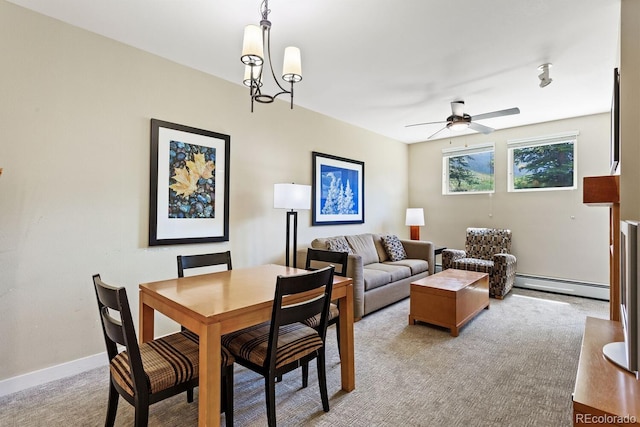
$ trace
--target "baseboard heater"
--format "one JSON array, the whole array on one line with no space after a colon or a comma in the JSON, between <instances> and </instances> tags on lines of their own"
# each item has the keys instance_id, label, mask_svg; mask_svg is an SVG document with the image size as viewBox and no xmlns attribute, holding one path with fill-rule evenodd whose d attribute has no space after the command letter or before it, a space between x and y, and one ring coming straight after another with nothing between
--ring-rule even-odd
<instances>
[{"instance_id":1,"label":"baseboard heater","mask_svg":"<svg viewBox=\"0 0 640 427\"><path fill-rule=\"evenodd\" d=\"M597 299L602 300L609 301L610 297L609 287L607 284L593 283L563 279L552 278L528 275L518 274L516 276L515 287L551 292Z\"/></svg>"},{"instance_id":2,"label":"baseboard heater","mask_svg":"<svg viewBox=\"0 0 640 427\"><path fill-rule=\"evenodd\" d=\"M610 297L609 287L607 284L593 283L572 280L520 274L516 274L515 287L557 293L585 297L602 300L609 301ZM441 271L441 265L436 263L436 272Z\"/></svg>"}]
</instances>

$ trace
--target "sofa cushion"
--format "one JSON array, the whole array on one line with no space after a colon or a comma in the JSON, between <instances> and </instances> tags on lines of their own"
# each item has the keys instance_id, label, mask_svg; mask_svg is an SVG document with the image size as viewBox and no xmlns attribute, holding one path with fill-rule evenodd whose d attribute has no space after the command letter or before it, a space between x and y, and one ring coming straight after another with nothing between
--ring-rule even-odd
<instances>
[{"instance_id":1,"label":"sofa cushion","mask_svg":"<svg viewBox=\"0 0 640 427\"><path fill-rule=\"evenodd\" d=\"M384 262L389 260L388 254L387 253L383 245L381 235L376 234L372 234L377 253L378 253L378 258L379 262Z\"/></svg>"},{"instance_id":2,"label":"sofa cushion","mask_svg":"<svg viewBox=\"0 0 640 427\"><path fill-rule=\"evenodd\" d=\"M327 248L329 251L342 252L346 252L352 255L353 251L344 236L337 236L339 237L327 238Z\"/></svg>"},{"instance_id":3,"label":"sofa cushion","mask_svg":"<svg viewBox=\"0 0 640 427\"><path fill-rule=\"evenodd\" d=\"M363 268L364 284L364 288L365 292L385 285L391 282L391 274L388 272L380 270L365 268Z\"/></svg>"},{"instance_id":4,"label":"sofa cushion","mask_svg":"<svg viewBox=\"0 0 640 427\"><path fill-rule=\"evenodd\" d=\"M408 258L400 261L391 261L385 262L385 264L403 266L409 267L412 275L415 275L423 272L428 271L429 265L427 261L420 259L412 259Z\"/></svg>"},{"instance_id":5,"label":"sofa cushion","mask_svg":"<svg viewBox=\"0 0 640 427\"><path fill-rule=\"evenodd\" d=\"M375 247L372 234L368 234L352 235L346 236L346 238L354 253L355 253L361 256L363 265L365 265L373 263L377 263L379 259L378 254Z\"/></svg>"},{"instance_id":6,"label":"sofa cushion","mask_svg":"<svg viewBox=\"0 0 640 427\"><path fill-rule=\"evenodd\" d=\"M395 265L388 263L373 263L375 264L370 264L365 267L367 269L371 269L375 270L384 271L390 274L392 282L404 279L412 275L410 267L401 265Z\"/></svg>"},{"instance_id":7,"label":"sofa cushion","mask_svg":"<svg viewBox=\"0 0 640 427\"><path fill-rule=\"evenodd\" d=\"M397 236L393 235L388 235L386 236L382 236L382 242L385 249L391 261L399 261L407 258L407 256L404 247Z\"/></svg>"}]
</instances>

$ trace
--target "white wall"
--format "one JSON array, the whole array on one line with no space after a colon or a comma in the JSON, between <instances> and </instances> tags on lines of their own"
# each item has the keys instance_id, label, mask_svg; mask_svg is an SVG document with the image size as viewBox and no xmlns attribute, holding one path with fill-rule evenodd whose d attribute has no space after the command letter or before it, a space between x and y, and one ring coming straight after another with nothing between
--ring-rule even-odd
<instances>
[{"instance_id":1,"label":"white wall","mask_svg":"<svg viewBox=\"0 0 640 427\"><path fill-rule=\"evenodd\" d=\"M137 284L176 276L176 255L231 249L235 268L284 261L285 211L273 209L273 183L284 182L311 184L311 151L318 151L365 162L366 220L365 225L311 227L309 211L299 213L299 242L303 245L315 237L366 231L391 231L405 236L404 213L408 199L407 146L296 106L291 112L285 102L257 106L255 114L250 114L248 95L243 85L233 84L43 16L0 0L0 51L3 57L0 73L0 168L4 168L0 183L0 380L105 351L90 275L100 272L107 283L126 285L137 318ZM147 247L149 188L149 137L151 117L230 135L230 239L228 243ZM175 327L170 321L158 321L156 333L165 333ZM298 91L314 82L304 80Z\"/></svg>"},{"instance_id":2,"label":"white wall","mask_svg":"<svg viewBox=\"0 0 640 427\"><path fill-rule=\"evenodd\" d=\"M608 174L609 165L609 113L496 131L488 135L474 134L414 144L409 147L410 190L409 195L410 205L425 208L426 225L422 231L421 237L447 247L464 249L466 227L490 227L511 229L513 233L512 250L518 259L517 273L603 284L608 284L608 209L585 206L582 202L582 181L584 176ZM555 134L575 130L579 131L577 146L578 186L575 190L507 193L507 140ZM495 193L472 195L442 195L442 148L470 146L486 142L495 142Z\"/></svg>"}]
</instances>

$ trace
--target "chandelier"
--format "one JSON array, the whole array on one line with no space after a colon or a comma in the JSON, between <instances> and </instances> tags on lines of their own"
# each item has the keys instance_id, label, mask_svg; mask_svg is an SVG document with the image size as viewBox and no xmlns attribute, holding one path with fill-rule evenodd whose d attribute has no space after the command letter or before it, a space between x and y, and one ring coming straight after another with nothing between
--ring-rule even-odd
<instances>
[{"instance_id":1,"label":"chandelier","mask_svg":"<svg viewBox=\"0 0 640 427\"><path fill-rule=\"evenodd\" d=\"M263 0L261 8L262 19L259 26L250 24L245 27L241 60L245 65L245 70L243 83L250 88L251 104L251 112L253 112L254 101L262 103L272 103L276 97L285 94L290 94L291 109L293 109L293 84L302 80L301 71L301 57L299 48L290 46L285 48L282 78L285 82L290 83L289 90L285 89L276 78L271 60L270 41L270 35L271 23L268 19L269 9L267 0ZM265 58L268 62L268 67L275 82L281 91L272 96L262 92L264 63ZM264 54L266 50L266 58Z\"/></svg>"}]
</instances>

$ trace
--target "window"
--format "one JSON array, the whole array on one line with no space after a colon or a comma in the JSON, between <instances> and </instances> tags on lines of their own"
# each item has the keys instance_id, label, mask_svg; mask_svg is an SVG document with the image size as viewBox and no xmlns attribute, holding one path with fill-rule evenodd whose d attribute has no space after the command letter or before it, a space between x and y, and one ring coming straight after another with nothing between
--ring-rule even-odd
<instances>
[{"instance_id":1,"label":"window","mask_svg":"<svg viewBox=\"0 0 640 427\"><path fill-rule=\"evenodd\" d=\"M449 194L494 193L494 157L495 147L493 143L489 143L466 147L443 149L443 182L442 190L445 195Z\"/></svg>"},{"instance_id":2,"label":"window","mask_svg":"<svg viewBox=\"0 0 640 427\"><path fill-rule=\"evenodd\" d=\"M508 192L528 191L568 190L577 188L576 147L578 131L541 137L508 141Z\"/></svg>"}]
</instances>

